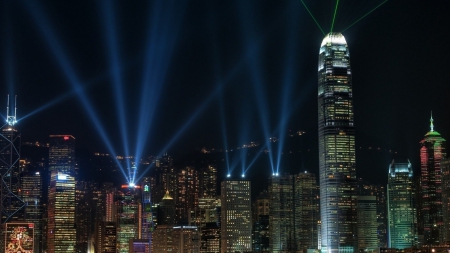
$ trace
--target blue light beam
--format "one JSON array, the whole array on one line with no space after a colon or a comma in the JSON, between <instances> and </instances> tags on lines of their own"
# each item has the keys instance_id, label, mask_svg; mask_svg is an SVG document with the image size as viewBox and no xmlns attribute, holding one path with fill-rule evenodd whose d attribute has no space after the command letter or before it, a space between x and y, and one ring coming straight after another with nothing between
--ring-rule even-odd
<instances>
[{"instance_id":1,"label":"blue light beam","mask_svg":"<svg viewBox=\"0 0 450 253\"><path fill-rule=\"evenodd\" d=\"M66 54L65 54L62 46L56 35L55 35L47 18L43 15L43 11L38 2L26 2L25 5L39 29L42 32L43 38L47 43L50 50L59 64L58 65L66 76L67 80L77 95L85 111L93 123L94 126L107 148L113 157L117 157L116 153L115 153L104 129L95 112L94 108L83 91L83 88L79 80L77 75L71 65ZM115 159L118 166L125 178L129 180L121 164Z\"/></svg>"}]
</instances>

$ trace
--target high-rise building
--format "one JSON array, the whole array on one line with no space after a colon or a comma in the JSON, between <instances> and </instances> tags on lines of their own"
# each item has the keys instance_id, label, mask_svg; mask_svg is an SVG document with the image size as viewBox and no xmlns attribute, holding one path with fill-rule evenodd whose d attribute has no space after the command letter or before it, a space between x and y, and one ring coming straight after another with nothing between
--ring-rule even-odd
<instances>
[{"instance_id":1,"label":"high-rise building","mask_svg":"<svg viewBox=\"0 0 450 253\"><path fill-rule=\"evenodd\" d=\"M162 157L156 159L155 164L155 168L152 174L151 181L152 182L151 187L151 199L159 201L163 198L167 190L171 193L173 198L176 199L177 189L176 174L175 169L173 165L173 159L166 154Z\"/></svg>"},{"instance_id":2,"label":"high-rise building","mask_svg":"<svg viewBox=\"0 0 450 253\"><path fill-rule=\"evenodd\" d=\"M270 215L269 214L269 208L270 198L269 193L265 190L261 192L260 193L256 199L253 206L253 212L252 216L253 222L257 222L259 221L259 217L263 215L266 216Z\"/></svg>"},{"instance_id":3,"label":"high-rise building","mask_svg":"<svg viewBox=\"0 0 450 253\"><path fill-rule=\"evenodd\" d=\"M141 199L139 189L136 187L129 187L129 185L123 185L122 190L117 192L117 197L116 201L117 205L117 247L118 253L127 253L130 251L129 247L129 243L130 239L139 239L140 234L141 222L140 216L141 214Z\"/></svg>"},{"instance_id":4,"label":"high-rise building","mask_svg":"<svg viewBox=\"0 0 450 253\"><path fill-rule=\"evenodd\" d=\"M165 195L159 204L157 214L157 222L158 226L161 225L171 225L171 226L175 225L176 221L175 216L175 204L173 199L170 195L168 191L167 191Z\"/></svg>"},{"instance_id":5,"label":"high-rise building","mask_svg":"<svg viewBox=\"0 0 450 253\"><path fill-rule=\"evenodd\" d=\"M185 252L200 253L200 234L198 228L195 226L174 226L172 232L172 252Z\"/></svg>"},{"instance_id":6,"label":"high-rise building","mask_svg":"<svg viewBox=\"0 0 450 253\"><path fill-rule=\"evenodd\" d=\"M296 250L305 252L309 249L318 249L318 223L320 219L319 200L319 191L315 175L306 171L305 172L294 175L295 218L295 237L297 245Z\"/></svg>"},{"instance_id":7,"label":"high-rise building","mask_svg":"<svg viewBox=\"0 0 450 253\"><path fill-rule=\"evenodd\" d=\"M152 205L150 187L150 180L148 177L144 177L141 184L142 200L142 218L141 238L147 240L150 244L151 240L151 233L153 229L153 218Z\"/></svg>"},{"instance_id":8,"label":"high-rise building","mask_svg":"<svg viewBox=\"0 0 450 253\"><path fill-rule=\"evenodd\" d=\"M9 106L8 109L8 116L7 123L1 127L0 132L0 212L0 221L2 224L6 222L17 221L22 215L23 210L26 204L20 199L18 190L20 189L20 171L19 167L20 153L21 137L20 132L16 129L15 124L16 123L15 116L9 116ZM3 241L3 237L0 240Z\"/></svg>"},{"instance_id":9,"label":"high-rise building","mask_svg":"<svg viewBox=\"0 0 450 253\"><path fill-rule=\"evenodd\" d=\"M386 186L381 185L377 184L375 185L365 181L360 178L358 181L358 196L376 196L376 206L377 212L376 210L377 224L377 247L386 248L387 246L387 228L386 207L387 209L386 202Z\"/></svg>"},{"instance_id":10,"label":"high-rise building","mask_svg":"<svg viewBox=\"0 0 450 253\"><path fill-rule=\"evenodd\" d=\"M358 221L358 248L360 252L373 252L377 249L378 245L377 230L378 225L377 222L377 203L376 196L358 196L357 213Z\"/></svg>"},{"instance_id":11,"label":"high-rise building","mask_svg":"<svg viewBox=\"0 0 450 253\"><path fill-rule=\"evenodd\" d=\"M319 139L319 166L321 225L321 250L328 253L343 252L355 252L357 245L357 231L356 214L357 194L356 190L355 135L352 85L352 75L350 65L350 56L346 40L341 33L332 32L326 35L321 44L319 53L318 76L318 107Z\"/></svg>"},{"instance_id":12,"label":"high-rise building","mask_svg":"<svg viewBox=\"0 0 450 253\"><path fill-rule=\"evenodd\" d=\"M199 180L198 171L192 166L186 166L186 167L179 169L177 175L177 189L175 201L176 209L176 217L177 223L182 224L190 224L192 221L192 217L194 210L198 207L199 191Z\"/></svg>"},{"instance_id":13,"label":"high-rise building","mask_svg":"<svg viewBox=\"0 0 450 253\"><path fill-rule=\"evenodd\" d=\"M441 160L442 180L442 197L443 205L443 230L444 236L443 234L444 242L446 245L450 244L450 161L448 158Z\"/></svg>"},{"instance_id":14,"label":"high-rise building","mask_svg":"<svg viewBox=\"0 0 450 253\"><path fill-rule=\"evenodd\" d=\"M115 253L117 252L116 248L117 244L117 227L116 222L112 222L102 221L97 223L95 243L96 251L94 252L111 253Z\"/></svg>"},{"instance_id":15,"label":"high-rise building","mask_svg":"<svg viewBox=\"0 0 450 253\"><path fill-rule=\"evenodd\" d=\"M426 134L424 139L420 142L421 146L420 153L421 166L420 185L421 190L420 203L421 212L419 234L422 234L424 238L424 243L428 245L438 245L444 243L443 222L442 195L442 181L441 160L446 157L446 140L436 131L434 131L433 119L431 116L430 123L430 131Z\"/></svg>"},{"instance_id":16,"label":"high-rise building","mask_svg":"<svg viewBox=\"0 0 450 253\"><path fill-rule=\"evenodd\" d=\"M417 245L417 221L415 199L415 193L413 176L413 172L410 162L396 162L393 160L389 167L387 191L388 221L388 247L400 249L411 248Z\"/></svg>"},{"instance_id":17,"label":"high-rise building","mask_svg":"<svg viewBox=\"0 0 450 253\"><path fill-rule=\"evenodd\" d=\"M200 193L200 197L213 197L217 196L217 166L212 164L208 164L208 165L200 169L199 177L200 183L199 189Z\"/></svg>"},{"instance_id":18,"label":"high-rise building","mask_svg":"<svg viewBox=\"0 0 450 253\"><path fill-rule=\"evenodd\" d=\"M250 181L242 180L226 180L221 183L221 253L248 252L252 250L252 230L251 207L251 186Z\"/></svg>"},{"instance_id":19,"label":"high-rise building","mask_svg":"<svg viewBox=\"0 0 450 253\"><path fill-rule=\"evenodd\" d=\"M75 252L76 236L75 213L76 204L75 197L75 163L74 158L75 150L75 138L70 135L50 135L49 158L50 182L48 198L47 253L67 252Z\"/></svg>"},{"instance_id":20,"label":"high-rise building","mask_svg":"<svg viewBox=\"0 0 450 253\"><path fill-rule=\"evenodd\" d=\"M220 252L220 229L217 222L208 222L203 225L201 229L201 238L200 253Z\"/></svg>"},{"instance_id":21,"label":"high-rise building","mask_svg":"<svg viewBox=\"0 0 450 253\"><path fill-rule=\"evenodd\" d=\"M43 208L42 197L43 193L42 180L42 174L38 171L27 171L22 174L21 179L21 186L20 197L26 205L24 209L24 213L23 220L30 223L34 224L34 252L42 252L43 238Z\"/></svg>"},{"instance_id":22,"label":"high-rise building","mask_svg":"<svg viewBox=\"0 0 450 253\"><path fill-rule=\"evenodd\" d=\"M269 243L271 252L293 252L296 250L295 221L294 217L295 213L294 200L294 193L293 176L287 174L283 175L274 175L269 178L269 195L270 199L269 206Z\"/></svg>"}]
</instances>

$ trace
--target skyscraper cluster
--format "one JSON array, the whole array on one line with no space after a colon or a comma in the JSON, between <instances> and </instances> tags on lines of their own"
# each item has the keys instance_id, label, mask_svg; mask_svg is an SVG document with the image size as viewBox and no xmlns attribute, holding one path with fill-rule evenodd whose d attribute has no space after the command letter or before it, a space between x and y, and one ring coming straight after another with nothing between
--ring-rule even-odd
<instances>
[{"instance_id":1,"label":"skyscraper cluster","mask_svg":"<svg viewBox=\"0 0 450 253\"><path fill-rule=\"evenodd\" d=\"M130 175L136 182L119 185L80 180L75 152L75 137L71 135L49 135L48 166L44 163L32 166L28 161L20 158L21 136L15 126L15 118L9 118L1 129L0 148L0 211L2 227L0 250L5 249L27 252L69 253L82 252L129 253L169 252L232 253L240 252L305 253L318 252L335 253L408 251L413 252L435 252L450 247L450 163L447 158L446 141L434 128L433 118L430 119L430 130L420 142L420 174L414 175L414 165L407 159L395 159L385 166L387 185L374 185L356 177L357 167L356 162L352 75L348 45L343 35L335 32L326 35L320 46L318 70L318 111L319 175L305 171L294 174L275 173L267 179L268 187L252 200L252 181L243 177L238 179L229 177L218 184L219 166L213 162L175 166L172 157L166 154L151 161L152 170L147 175L139 175L138 164L131 164Z\"/></svg>"}]
</instances>

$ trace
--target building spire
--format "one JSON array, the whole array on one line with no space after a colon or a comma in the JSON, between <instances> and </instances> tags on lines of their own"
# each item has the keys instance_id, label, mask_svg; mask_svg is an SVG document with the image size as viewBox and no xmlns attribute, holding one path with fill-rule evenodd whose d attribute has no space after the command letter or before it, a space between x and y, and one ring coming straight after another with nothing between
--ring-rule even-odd
<instances>
[{"instance_id":1,"label":"building spire","mask_svg":"<svg viewBox=\"0 0 450 253\"><path fill-rule=\"evenodd\" d=\"M432 115L432 111L431 111L430 126L431 132L434 132L434 128L433 121L434 121Z\"/></svg>"}]
</instances>

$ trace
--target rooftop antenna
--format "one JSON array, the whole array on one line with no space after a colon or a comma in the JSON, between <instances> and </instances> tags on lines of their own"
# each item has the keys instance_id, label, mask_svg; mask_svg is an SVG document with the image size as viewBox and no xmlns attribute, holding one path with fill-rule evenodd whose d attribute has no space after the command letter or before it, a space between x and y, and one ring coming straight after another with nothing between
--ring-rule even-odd
<instances>
[{"instance_id":1,"label":"rooftop antenna","mask_svg":"<svg viewBox=\"0 0 450 253\"><path fill-rule=\"evenodd\" d=\"M434 132L434 128L433 121L434 121L432 117L432 111L431 111L430 126L431 132Z\"/></svg>"},{"instance_id":2,"label":"rooftop antenna","mask_svg":"<svg viewBox=\"0 0 450 253\"><path fill-rule=\"evenodd\" d=\"M10 103L9 99L9 95L8 93L7 106L7 118L6 120L8 125L12 126L17 122L16 118L17 106L17 94L15 97L15 104L14 115L10 115L10 111L9 107Z\"/></svg>"}]
</instances>

